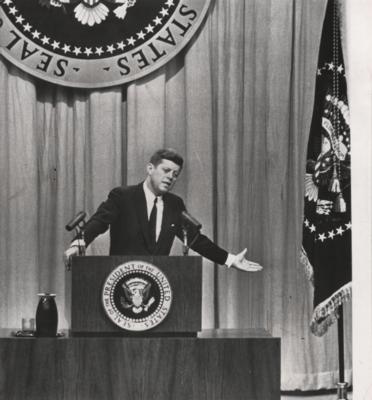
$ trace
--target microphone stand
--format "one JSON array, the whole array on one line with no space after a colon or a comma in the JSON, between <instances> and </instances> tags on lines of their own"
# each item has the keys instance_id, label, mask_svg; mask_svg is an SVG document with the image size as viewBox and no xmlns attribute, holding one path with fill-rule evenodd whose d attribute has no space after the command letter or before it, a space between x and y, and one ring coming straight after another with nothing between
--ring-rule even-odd
<instances>
[{"instance_id":1,"label":"microphone stand","mask_svg":"<svg viewBox=\"0 0 372 400\"><path fill-rule=\"evenodd\" d=\"M195 242L199 236L200 234L200 227L192 240L190 244L189 241L188 236L188 232L186 228L184 227L182 227L183 239L183 255L186 256L188 255L189 249Z\"/></svg>"},{"instance_id":2,"label":"microphone stand","mask_svg":"<svg viewBox=\"0 0 372 400\"><path fill-rule=\"evenodd\" d=\"M188 240L188 236L187 229L184 227L182 227L183 241L182 252L183 250L183 256L187 256L189 251Z\"/></svg>"},{"instance_id":3,"label":"microphone stand","mask_svg":"<svg viewBox=\"0 0 372 400\"><path fill-rule=\"evenodd\" d=\"M198 229L198 231L195 235L193 239L189 245L189 247L193 247L192 246L195 242L199 236L200 235L200 231Z\"/></svg>"}]
</instances>

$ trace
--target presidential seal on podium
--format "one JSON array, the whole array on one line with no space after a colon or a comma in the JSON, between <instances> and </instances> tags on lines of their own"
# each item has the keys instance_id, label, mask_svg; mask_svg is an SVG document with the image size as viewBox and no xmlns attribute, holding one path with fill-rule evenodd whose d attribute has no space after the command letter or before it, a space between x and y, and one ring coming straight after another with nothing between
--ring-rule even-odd
<instances>
[{"instance_id":1,"label":"presidential seal on podium","mask_svg":"<svg viewBox=\"0 0 372 400\"><path fill-rule=\"evenodd\" d=\"M137 261L130 261L120 265L109 274L104 283L102 293L102 300L104 309L109 319L115 324L124 330L133 331L146 331L160 324L167 316L170 310L172 302L172 290L169 282L166 276L158 267L147 262Z\"/></svg>"}]
</instances>

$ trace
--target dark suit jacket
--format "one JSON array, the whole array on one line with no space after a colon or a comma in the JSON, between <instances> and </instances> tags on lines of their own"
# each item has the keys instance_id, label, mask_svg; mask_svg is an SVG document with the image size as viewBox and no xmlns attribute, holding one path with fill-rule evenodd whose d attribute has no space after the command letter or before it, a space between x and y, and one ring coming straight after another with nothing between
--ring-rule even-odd
<instances>
[{"instance_id":1,"label":"dark suit jacket","mask_svg":"<svg viewBox=\"0 0 372 400\"><path fill-rule=\"evenodd\" d=\"M110 255L168 255L176 235L182 239L182 231L180 221L181 212L186 209L182 198L170 193L163 194L164 207L162 225L159 237L155 246L151 244L148 229L148 219L145 195L143 189L143 183L134 186L114 188L108 195L108 199L99 206L96 212L87 223L84 229L84 238L88 246L98 235L104 233L110 226ZM216 245L204 235L200 234L191 246L199 254L219 264L224 264L227 258L227 252Z\"/></svg>"}]
</instances>

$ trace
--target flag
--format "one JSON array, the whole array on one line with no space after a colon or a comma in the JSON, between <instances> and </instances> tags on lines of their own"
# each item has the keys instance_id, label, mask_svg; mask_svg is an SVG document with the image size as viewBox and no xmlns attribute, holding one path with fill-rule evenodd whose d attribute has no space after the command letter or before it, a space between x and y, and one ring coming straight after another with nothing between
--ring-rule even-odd
<instances>
[{"instance_id":1,"label":"flag","mask_svg":"<svg viewBox=\"0 0 372 400\"><path fill-rule=\"evenodd\" d=\"M304 266L308 277L314 285L314 308L310 326L311 332L318 336L324 335L331 324L337 320L337 308L351 298L351 188L349 112L346 81L340 32L340 12L337 0L329 0L327 5L320 45L316 77L314 106L308 144L305 180L305 196L301 260Z\"/></svg>"}]
</instances>

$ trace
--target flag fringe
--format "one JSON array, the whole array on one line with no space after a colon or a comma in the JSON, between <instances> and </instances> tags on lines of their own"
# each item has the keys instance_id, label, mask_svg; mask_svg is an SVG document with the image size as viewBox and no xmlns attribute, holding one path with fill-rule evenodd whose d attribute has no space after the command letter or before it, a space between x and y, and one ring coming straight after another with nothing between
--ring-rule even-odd
<instances>
[{"instance_id":1,"label":"flag fringe","mask_svg":"<svg viewBox=\"0 0 372 400\"><path fill-rule=\"evenodd\" d=\"M338 307L347 301L351 300L352 292L352 283L350 282L343 286L334 293L328 298L319 304L314 310L311 322L310 327L312 333L317 336L321 336L325 334L329 326L336 322L339 316L337 311Z\"/></svg>"},{"instance_id":2,"label":"flag fringe","mask_svg":"<svg viewBox=\"0 0 372 400\"><path fill-rule=\"evenodd\" d=\"M306 276L308 280L312 282L314 285L314 274L313 267L310 262L308 258L307 254L303 246L302 245L300 256L300 261L304 267Z\"/></svg>"}]
</instances>

